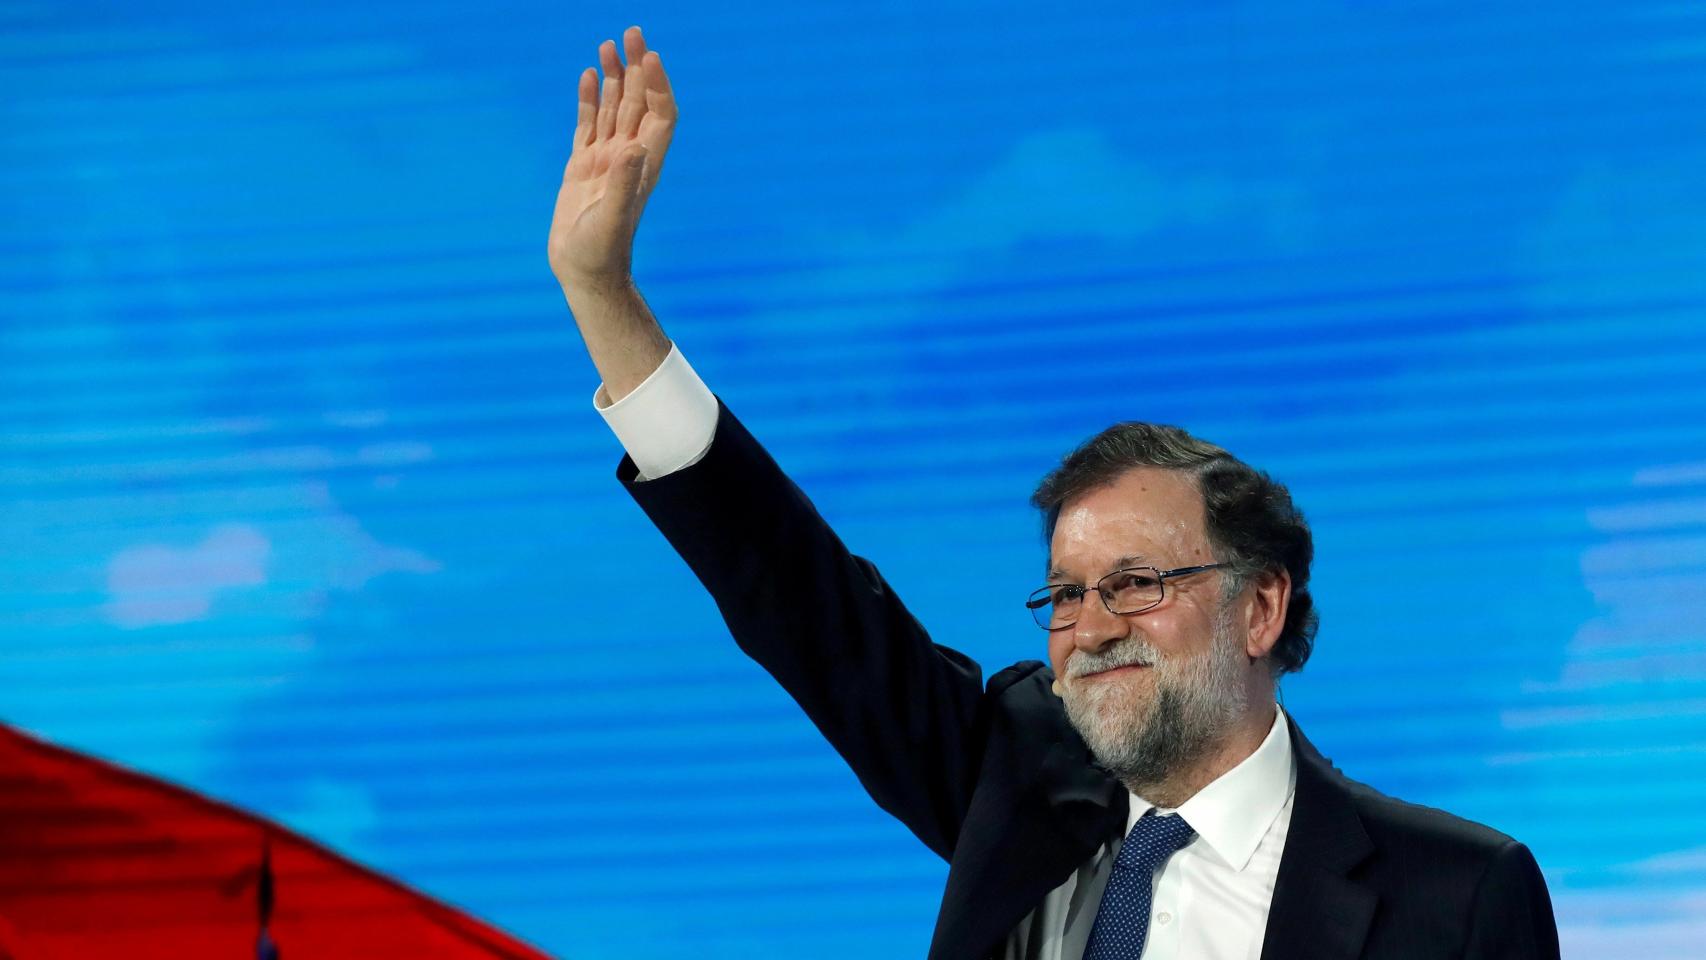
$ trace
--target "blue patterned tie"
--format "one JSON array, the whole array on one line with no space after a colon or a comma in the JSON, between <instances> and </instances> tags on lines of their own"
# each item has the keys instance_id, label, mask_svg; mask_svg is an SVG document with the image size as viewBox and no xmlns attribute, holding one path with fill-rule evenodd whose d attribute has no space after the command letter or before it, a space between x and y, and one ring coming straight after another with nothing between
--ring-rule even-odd
<instances>
[{"instance_id":1,"label":"blue patterned tie","mask_svg":"<svg viewBox=\"0 0 1706 960\"><path fill-rule=\"evenodd\" d=\"M1083 960L1137 960L1143 953L1149 928L1155 870L1170 856L1195 837L1195 831L1178 815L1155 816L1152 809L1137 820L1121 846L1097 913Z\"/></svg>"}]
</instances>

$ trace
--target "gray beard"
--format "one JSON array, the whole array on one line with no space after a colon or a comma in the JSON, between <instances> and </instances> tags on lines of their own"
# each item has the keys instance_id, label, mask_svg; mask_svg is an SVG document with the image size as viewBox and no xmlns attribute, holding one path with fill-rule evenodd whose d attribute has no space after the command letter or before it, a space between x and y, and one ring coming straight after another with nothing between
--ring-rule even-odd
<instances>
[{"instance_id":1,"label":"gray beard","mask_svg":"<svg viewBox=\"0 0 1706 960\"><path fill-rule=\"evenodd\" d=\"M1066 661L1069 678L1130 663L1146 663L1153 672L1154 695L1144 702L1118 680L1066 684L1063 698L1067 716L1087 744L1095 760L1134 792L1164 784L1185 768L1213 752L1230 733L1247 706L1247 695L1239 674L1243 666L1242 644L1233 635L1232 603L1222 602L1214 620L1210 649L1190 659L1161 658L1150 644L1132 637L1095 654L1077 651Z\"/></svg>"}]
</instances>

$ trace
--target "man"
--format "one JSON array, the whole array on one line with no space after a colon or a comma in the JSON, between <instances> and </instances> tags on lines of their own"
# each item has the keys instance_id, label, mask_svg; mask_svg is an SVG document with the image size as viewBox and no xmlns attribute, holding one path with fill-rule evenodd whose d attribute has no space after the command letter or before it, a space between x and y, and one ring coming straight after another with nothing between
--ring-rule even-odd
<instances>
[{"instance_id":1,"label":"man","mask_svg":"<svg viewBox=\"0 0 1706 960\"><path fill-rule=\"evenodd\" d=\"M549 237L548 256L603 382L594 400L629 452L617 475L714 596L738 644L780 681L852 767L871 795L952 865L930 952L931 958L1327 958L1557 957L1550 899L1533 858L1521 844L1488 828L1388 798L1337 773L1275 704L1276 678L1308 659L1315 624L1308 588L1310 533L1282 485L1176 428L1131 423L1112 427L1069 456L1035 493L1049 528L1049 576L1028 603L1046 637L1050 663L1017 663L983 682L976 663L930 641L869 563L852 555L664 335L630 279L632 237L671 138L678 111L661 61L633 26L625 34L626 68L612 40L600 45L603 94L594 67L580 76L578 125Z\"/></svg>"}]
</instances>

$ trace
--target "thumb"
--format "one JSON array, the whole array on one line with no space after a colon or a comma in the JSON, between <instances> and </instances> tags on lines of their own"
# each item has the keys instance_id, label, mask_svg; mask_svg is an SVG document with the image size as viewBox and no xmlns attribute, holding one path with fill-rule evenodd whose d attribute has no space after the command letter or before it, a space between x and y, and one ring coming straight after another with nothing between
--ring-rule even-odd
<instances>
[{"instance_id":1,"label":"thumb","mask_svg":"<svg viewBox=\"0 0 1706 960\"><path fill-rule=\"evenodd\" d=\"M648 155L646 147L642 145L635 145L622 153L613 165L610 172L611 182L610 186L612 194L624 204L632 204L638 193Z\"/></svg>"}]
</instances>

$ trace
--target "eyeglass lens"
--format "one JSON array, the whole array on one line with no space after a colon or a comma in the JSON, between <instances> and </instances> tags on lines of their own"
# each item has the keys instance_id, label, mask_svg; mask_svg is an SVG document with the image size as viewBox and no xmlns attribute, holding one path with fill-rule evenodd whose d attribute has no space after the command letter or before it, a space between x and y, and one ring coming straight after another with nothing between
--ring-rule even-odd
<instances>
[{"instance_id":1,"label":"eyeglass lens","mask_svg":"<svg viewBox=\"0 0 1706 960\"><path fill-rule=\"evenodd\" d=\"M1162 582L1158 571L1152 568L1135 568L1117 571L1100 580L1094 589L1100 590L1110 610L1117 615L1135 613L1159 603L1162 598ZM1077 585L1055 585L1041 588L1033 593L1027 603L1037 623L1046 629L1060 629L1075 623L1079 616L1085 599L1086 589Z\"/></svg>"}]
</instances>

